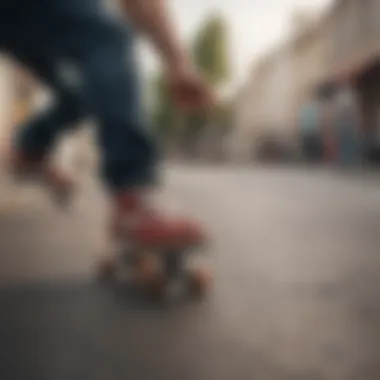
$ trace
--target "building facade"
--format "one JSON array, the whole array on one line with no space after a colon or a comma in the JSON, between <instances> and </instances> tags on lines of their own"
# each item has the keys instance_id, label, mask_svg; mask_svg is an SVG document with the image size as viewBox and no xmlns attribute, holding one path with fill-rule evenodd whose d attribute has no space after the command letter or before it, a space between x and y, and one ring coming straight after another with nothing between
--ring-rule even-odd
<instances>
[{"instance_id":1,"label":"building facade","mask_svg":"<svg viewBox=\"0 0 380 380\"><path fill-rule=\"evenodd\" d=\"M263 143L269 139L276 140L276 144L280 144L284 150L294 153L298 152L298 132L299 114L302 107L314 95L314 91L317 85L326 75L327 34L324 15L307 19L302 18L302 25L295 21L294 28L289 38L267 55L261 58L255 67L250 78L243 91L239 94L236 104L236 112L235 151L239 151L237 142L240 137L241 156L252 159L260 149Z\"/></svg>"},{"instance_id":2,"label":"building facade","mask_svg":"<svg viewBox=\"0 0 380 380\"><path fill-rule=\"evenodd\" d=\"M358 114L356 118L357 127L361 134L360 138L364 147L364 154L367 149L366 146L375 142L380 150L380 2L376 0L336 0L330 12L330 43L327 60L328 74L324 83L329 85L336 90L343 89L351 92L352 98L356 100L354 105Z\"/></svg>"},{"instance_id":3,"label":"building facade","mask_svg":"<svg viewBox=\"0 0 380 380\"><path fill-rule=\"evenodd\" d=\"M376 0L340 0L335 2L331 15L333 27L331 36L333 41L330 47L328 63L330 76L329 80L336 85L350 85L358 95L363 117L363 129L370 130L376 122L380 99L379 69L380 63L380 2Z\"/></svg>"}]
</instances>

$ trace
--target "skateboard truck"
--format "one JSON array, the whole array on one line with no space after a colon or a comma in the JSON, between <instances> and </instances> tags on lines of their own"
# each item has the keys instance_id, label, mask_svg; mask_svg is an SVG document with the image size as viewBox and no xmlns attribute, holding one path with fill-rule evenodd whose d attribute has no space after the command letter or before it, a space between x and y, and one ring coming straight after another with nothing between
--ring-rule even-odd
<instances>
[{"instance_id":1,"label":"skateboard truck","mask_svg":"<svg viewBox=\"0 0 380 380\"><path fill-rule=\"evenodd\" d=\"M167 304L175 303L190 298L199 297L205 294L211 281L211 277L204 268L199 266L194 267L188 266L188 257L200 252L194 248L161 250L157 253L150 253L140 250L123 247L121 250L119 246L118 252L113 258L104 260L99 265L99 274L102 279L119 281L121 279L120 270L126 270L133 274L132 278L137 279L137 284L144 292L148 297Z\"/></svg>"}]
</instances>

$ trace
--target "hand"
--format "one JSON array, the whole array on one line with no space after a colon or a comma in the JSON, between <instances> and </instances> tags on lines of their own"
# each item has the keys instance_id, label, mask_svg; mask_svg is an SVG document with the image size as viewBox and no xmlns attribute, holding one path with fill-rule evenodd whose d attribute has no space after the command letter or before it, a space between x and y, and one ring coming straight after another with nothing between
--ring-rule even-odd
<instances>
[{"instance_id":1,"label":"hand","mask_svg":"<svg viewBox=\"0 0 380 380\"><path fill-rule=\"evenodd\" d=\"M168 72L167 78L169 87L173 100L178 106L187 110L205 109L211 107L214 101L211 89L203 79L193 71L188 69L184 70L177 70L175 69Z\"/></svg>"}]
</instances>

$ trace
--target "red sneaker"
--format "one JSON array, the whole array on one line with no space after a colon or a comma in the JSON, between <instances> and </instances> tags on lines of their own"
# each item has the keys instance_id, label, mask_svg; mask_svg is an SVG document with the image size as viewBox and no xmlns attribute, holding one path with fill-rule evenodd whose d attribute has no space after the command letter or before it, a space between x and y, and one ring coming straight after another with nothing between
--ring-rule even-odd
<instances>
[{"instance_id":1,"label":"red sneaker","mask_svg":"<svg viewBox=\"0 0 380 380\"><path fill-rule=\"evenodd\" d=\"M201 228L195 223L187 219L179 219L167 218L162 215L148 206L146 200L141 193L133 192L128 192L116 197L113 214L112 232L113 236L122 239L126 239L135 245L155 249L179 250L202 245L205 243L206 239L205 235Z\"/></svg>"}]
</instances>

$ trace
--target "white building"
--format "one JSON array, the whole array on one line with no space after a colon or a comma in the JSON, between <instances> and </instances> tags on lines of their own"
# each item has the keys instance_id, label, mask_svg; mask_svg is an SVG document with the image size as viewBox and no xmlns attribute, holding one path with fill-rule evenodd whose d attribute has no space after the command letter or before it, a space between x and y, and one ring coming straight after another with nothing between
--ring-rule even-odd
<instances>
[{"instance_id":1,"label":"white building","mask_svg":"<svg viewBox=\"0 0 380 380\"><path fill-rule=\"evenodd\" d=\"M260 62L256 65L248 82L236 101L236 111L234 141L234 152L236 156L243 160L252 158L257 150L260 143L261 139L271 135L275 135L282 139L286 138L294 123L294 109L296 76L294 58L291 49L285 44L262 58Z\"/></svg>"},{"instance_id":2,"label":"white building","mask_svg":"<svg viewBox=\"0 0 380 380\"><path fill-rule=\"evenodd\" d=\"M294 150L297 148L298 115L302 106L308 99L321 81L325 74L326 48L326 40L327 36L323 29L324 18L314 16L307 21L305 17L297 15L296 22L289 38L280 45L259 60L243 90L238 95L236 102L236 111L234 139L234 156L243 159L251 159L257 152L264 138L275 139L286 148Z\"/></svg>"}]
</instances>

